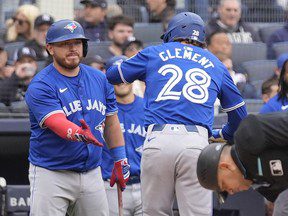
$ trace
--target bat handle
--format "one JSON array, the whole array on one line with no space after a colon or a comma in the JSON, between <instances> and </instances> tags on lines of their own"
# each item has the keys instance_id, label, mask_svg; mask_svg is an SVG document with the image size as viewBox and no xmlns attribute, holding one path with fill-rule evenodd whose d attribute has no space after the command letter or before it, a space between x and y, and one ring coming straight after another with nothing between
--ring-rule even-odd
<instances>
[{"instance_id":1,"label":"bat handle","mask_svg":"<svg viewBox=\"0 0 288 216\"><path fill-rule=\"evenodd\" d=\"M118 202L118 206L119 214L117 215L122 216L123 216L123 204L122 195L122 191L119 183L117 183L117 188Z\"/></svg>"}]
</instances>

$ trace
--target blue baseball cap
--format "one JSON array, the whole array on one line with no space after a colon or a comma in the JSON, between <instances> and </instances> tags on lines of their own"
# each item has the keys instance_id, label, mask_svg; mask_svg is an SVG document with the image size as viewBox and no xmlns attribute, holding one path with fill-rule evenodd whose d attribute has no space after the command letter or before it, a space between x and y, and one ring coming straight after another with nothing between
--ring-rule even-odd
<instances>
[{"instance_id":1,"label":"blue baseball cap","mask_svg":"<svg viewBox=\"0 0 288 216\"><path fill-rule=\"evenodd\" d=\"M280 55L277 59L277 66L279 69L283 69L282 68L284 64L288 59L288 53L284 53Z\"/></svg>"}]
</instances>

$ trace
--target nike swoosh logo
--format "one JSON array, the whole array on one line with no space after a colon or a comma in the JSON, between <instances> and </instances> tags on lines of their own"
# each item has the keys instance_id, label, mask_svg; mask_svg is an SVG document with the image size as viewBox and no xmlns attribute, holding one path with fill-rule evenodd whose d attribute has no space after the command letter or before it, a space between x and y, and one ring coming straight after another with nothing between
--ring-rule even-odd
<instances>
[{"instance_id":1,"label":"nike swoosh logo","mask_svg":"<svg viewBox=\"0 0 288 216\"><path fill-rule=\"evenodd\" d=\"M157 137L151 137L153 138L148 138L147 141L149 142Z\"/></svg>"},{"instance_id":2,"label":"nike swoosh logo","mask_svg":"<svg viewBox=\"0 0 288 216\"><path fill-rule=\"evenodd\" d=\"M66 92L65 91L69 88L60 89L62 88L59 89L60 93Z\"/></svg>"},{"instance_id":3,"label":"nike swoosh logo","mask_svg":"<svg viewBox=\"0 0 288 216\"><path fill-rule=\"evenodd\" d=\"M286 110L288 107L288 105L283 106L281 108L282 110Z\"/></svg>"}]
</instances>

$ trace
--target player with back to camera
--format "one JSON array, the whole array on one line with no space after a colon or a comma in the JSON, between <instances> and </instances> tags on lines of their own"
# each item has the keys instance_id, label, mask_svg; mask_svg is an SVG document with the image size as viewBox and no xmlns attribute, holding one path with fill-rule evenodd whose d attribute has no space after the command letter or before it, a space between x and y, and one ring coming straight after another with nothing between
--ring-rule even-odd
<instances>
[{"instance_id":1,"label":"player with back to camera","mask_svg":"<svg viewBox=\"0 0 288 216\"><path fill-rule=\"evenodd\" d=\"M108 204L100 168L102 149L102 134L110 149L115 162L111 178L111 186L117 181L124 191L129 175L129 167L126 156L123 137L117 115L117 109L113 86L110 85L102 72L86 65L80 64L80 60L87 55L87 39L80 24L70 20L61 20L51 25L46 36L46 47L54 62L38 73L32 81L26 94L26 99L29 109L31 128L29 159L30 163L29 176L31 195L31 205L30 216L65 216L66 212L70 215L84 216L109 215Z\"/></svg>"},{"instance_id":2,"label":"player with back to camera","mask_svg":"<svg viewBox=\"0 0 288 216\"><path fill-rule=\"evenodd\" d=\"M180 215L198 216L211 215L212 207L212 193L202 188L197 179L196 170L197 159L202 149L209 144L208 137L212 135L216 138L233 139L233 134L240 122L247 114L244 102L227 69L214 55L205 49L205 33L203 20L196 13L184 12L176 15L169 23L168 28L162 37L164 43L157 46L151 46L146 48L133 57L117 65L110 67L106 74L108 79L112 84L131 83L137 79L146 82L146 88L144 96L145 112L145 125L147 132L141 162L141 180L143 211L143 215L172 215L172 206L175 193L177 199ZM212 131L214 112L213 104L218 96L224 111L228 112L228 123L221 129Z\"/></svg>"}]
</instances>

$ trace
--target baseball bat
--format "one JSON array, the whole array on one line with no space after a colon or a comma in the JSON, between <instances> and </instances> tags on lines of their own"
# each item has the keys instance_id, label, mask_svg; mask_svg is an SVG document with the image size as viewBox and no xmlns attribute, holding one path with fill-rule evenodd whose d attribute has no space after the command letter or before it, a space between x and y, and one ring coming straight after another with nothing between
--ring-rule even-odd
<instances>
[{"instance_id":1,"label":"baseball bat","mask_svg":"<svg viewBox=\"0 0 288 216\"><path fill-rule=\"evenodd\" d=\"M118 206L119 214L117 215L122 216L123 216L123 204L122 195L122 191L119 183L117 183L117 187L118 201Z\"/></svg>"}]
</instances>

